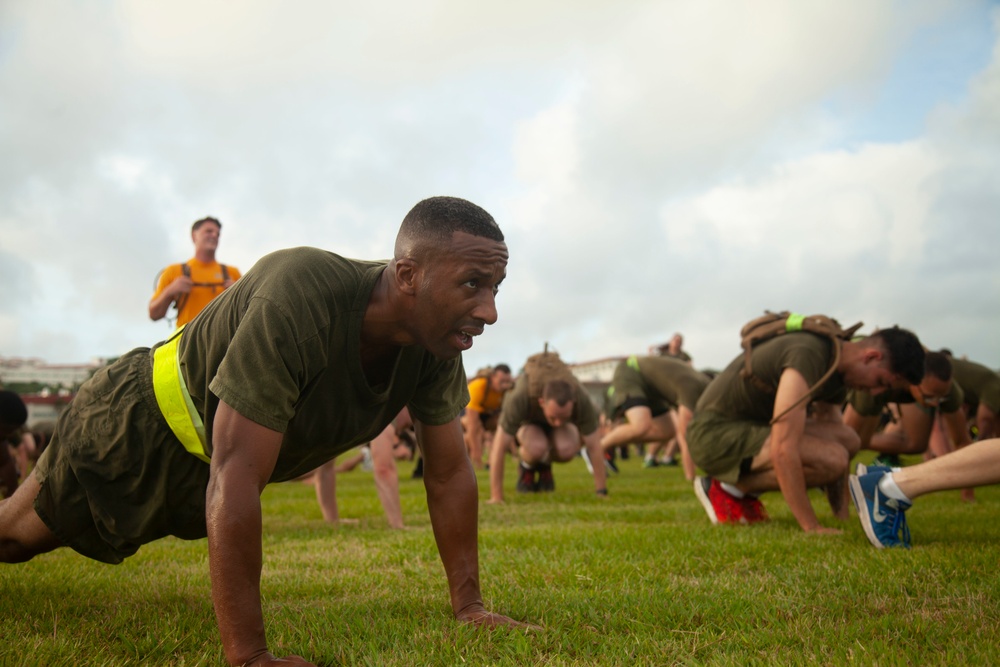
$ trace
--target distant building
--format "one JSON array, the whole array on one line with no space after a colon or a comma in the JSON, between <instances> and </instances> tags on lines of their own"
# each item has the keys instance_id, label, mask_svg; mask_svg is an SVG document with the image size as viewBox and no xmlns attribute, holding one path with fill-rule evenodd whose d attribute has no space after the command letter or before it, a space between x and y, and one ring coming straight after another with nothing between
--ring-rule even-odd
<instances>
[{"instance_id":1,"label":"distant building","mask_svg":"<svg viewBox=\"0 0 1000 667\"><path fill-rule=\"evenodd\" d=\"M51 365L38 358L8 358L0 357L0 384L29 383L39 383L50 387L70 389L80 384L91 376L94 371L105 365L106 359L95 359L88 363L82 364L65 364Z\"/></svg>"},{"instance_id":2,"label":"distant building","mask_svg":"<svg viewBox=\"0 0 1000 667\"><path fill-rule=\"evenodd\" d=\"M55 394L26 394L20 396L27 407L28 415L26 423L28 428L34 428L39 422L55 421L72 399L73 395L66 391L62 391Z\"/></svg>"}]
</instances>

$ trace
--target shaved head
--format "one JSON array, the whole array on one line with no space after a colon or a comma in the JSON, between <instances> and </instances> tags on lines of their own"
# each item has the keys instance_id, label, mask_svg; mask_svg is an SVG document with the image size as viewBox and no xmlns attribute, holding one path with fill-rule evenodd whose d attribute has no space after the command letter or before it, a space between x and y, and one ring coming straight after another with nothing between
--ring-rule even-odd
<instances>
[{"instance_id":1,"label":"shaved head","mask_svg":"<svg viewBox=\"0 0 1000 667\"><path fill-rule=\"evenodd\" d=\"M417 258L429 250L438 249L447 246L455 232L462 232L500 242L504 242L504 237L499 227L491 215L480 207L466 200L453 197L439 196L426 199L415 205L405 217L397 235L394 253L395 259L410 258Z\"/></svg>"}]
</instances>

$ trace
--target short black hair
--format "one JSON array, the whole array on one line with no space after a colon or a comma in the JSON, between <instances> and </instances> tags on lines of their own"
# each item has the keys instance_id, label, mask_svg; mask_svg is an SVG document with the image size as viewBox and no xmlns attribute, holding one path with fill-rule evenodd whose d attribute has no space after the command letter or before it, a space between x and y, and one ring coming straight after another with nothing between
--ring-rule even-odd
<instances>
[{"instance_id":1,"label":"short black hair","mask_svg":"<svg viewBox=\"0 0 1000 667\"><path fill-rule=\"evenodd\" d=\"M217 219L213 217L205 217L194 222L192 226L191 231L193 233L206 223L213 223L218 226L221 231L221 222Z\"/></svg>"},{"instance_id":2,"label":"short black hair","mask_svg":"<svg viewBox=\"0 0 1000 667\"><path fill-rule=\"evenodd\" d=\"M946 382L951 380L952 376L952 365L949 356L941 352L927 351L925 354L925 360L924 365L926 374Z\"/></svg>"},{"instance_id":3,"label":"short black hair","mask_svg":"<svg viewBox=\"0 0 1000 667\"><path fill-rule=\"evenodd\" d=\"M916 385L922 381L924 373L925 351L917 336L911 332L901 328L897 325L887 329L881 329L874 332L871 337L879 339L885 348L889 361L889 367L892 372L903 377L911 384Z\"/></svg>"},{"instance_id":4,"label":"short black hair","mask_svg":"<svg viewBox=\"0 0 1000 667\"><path fill-rule=\"evenodd\" d=\"M12 391L0 390L0 425L15 428L22 426L27 420L28 415L26 406L18 394Z\"/></svg>"},{"instance_id":5,"label":"short black hair","mask_svg":"<svg viewBox=\"0 0 1000 667\"><path fill-rule=\"evenodd\" d=\"M575 393L573 387L568 381L561 379L553 379L546 382L543 388L541 398L545 401L553 400L560 406L564 406L569 402L575 400Z\"/></svg>"},{"instance_id":6,"label":"short black hair","mask_svg":"<svg viewBox=\"0 0 1000 667\"><path fill-rule=\"evenodd\" d=\"M511 369L508 365L504 363L500 363L492 368L491 375L497 372L503 372L511 375Z\"/></svg>"},{"instance_id":7,"label":"short black hair","mask_svg":"<svg viewBox=\"0 0 1000 667\"><path fill-rule=\"evenodd\" d=\"M403 219L396 240L395 256L399 258L411 252L416 245L426 243L443 244L449 241L455 232L462 232L500 242L504 241L503 233L491 215L478 205L460 198L443 196L436 196L418 202Z\"/></svg>"}]
</instances>

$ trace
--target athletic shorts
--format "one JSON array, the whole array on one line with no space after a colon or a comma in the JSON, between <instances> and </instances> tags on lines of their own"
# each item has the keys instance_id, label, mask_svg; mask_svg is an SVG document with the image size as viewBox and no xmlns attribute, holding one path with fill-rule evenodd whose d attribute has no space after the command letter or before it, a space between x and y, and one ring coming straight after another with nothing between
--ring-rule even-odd
<instances>
[{"instance_id":1,"label":"athletic shorts","mask_svg":"<svg viewBox=\"0 0 1000 667\"><path fill-rule=\"evenodd\" d=\"M761 450L770 432L770 426L764 423L742 420L737 420L712 412L702 412L696 414L688 427L686 435L690 454L695 463L707 474L721 482L735 484L739 479L741 473L749 470L750 462Z\"/></svg>"},{"instance_id":2,"label":"athletic shorts","mask_svg":"<svg viewBox=\"0 0 1000 667\"><path fill-rule=\"evenodd\" d=\"M210 466L187 452L169 429L157 406L152 386L152 358L147 348L134 350L98 372L85 383L58 421L51 442L37 463L35 473L41 488L34 504L35 511L63 544L92 559L114 564L135 553L141 545L170 534L187 540L206 537L205 498Z\"/></svg>"}]
</instances>

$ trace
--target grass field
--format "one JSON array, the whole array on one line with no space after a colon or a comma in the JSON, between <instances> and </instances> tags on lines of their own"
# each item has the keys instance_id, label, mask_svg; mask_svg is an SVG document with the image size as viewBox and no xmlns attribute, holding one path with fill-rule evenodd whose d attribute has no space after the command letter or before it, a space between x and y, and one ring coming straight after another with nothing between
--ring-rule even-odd
<instances>
[{"instance_id":1,"label":"grass field","mask_svg":"<svg viewBox=\"0 0 1000 667\"><path fill-rule=\"evenodd\" d=\"M409 479L411 463L400 466L402 500L407 531L388 531L370 474L357 471L338 478L341 514L359 521L335 530L322 521L311 487L298 482L271 486L264 492L264 604L269 644L277 654L298 653L322 665L741 665L808 664L913 665L1000 664L999 488L979 489L976 505L962 504L956 491L923 497L909 514L914 544L913 550L876 550L868 544L854 516L838 537L802 534L778 493L762 497L773 521L750 527L711 526L679 468L644 469L634 456L610 479L608 500L596 498L582 460L555 467L556 493L524 496L514 493L513 467L508 465L508 504L489 506L487 473L480 473L480 555L483 591L488 608L545 627L539 632L477 631L452 620L443 571L432 538L421 482ZM0 665L224 665L210 600L206 542L168 539L147 546L121 566L102 565L62 549L26 564L0 567L4 637L0 645ZM812 497L823 524L836 525L818 492Z\"/></svg>"}]
</instances>

